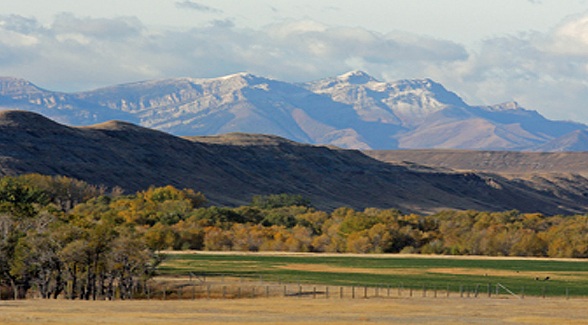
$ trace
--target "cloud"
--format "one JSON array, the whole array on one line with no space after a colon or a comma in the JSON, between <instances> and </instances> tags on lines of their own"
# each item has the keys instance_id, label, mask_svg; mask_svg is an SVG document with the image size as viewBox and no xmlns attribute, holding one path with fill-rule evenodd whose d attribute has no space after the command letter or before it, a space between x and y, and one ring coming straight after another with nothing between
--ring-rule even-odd
<instances>
[{"instance_id":1,"label":"cloud","mask_svg":"<svg viewBox=\"0 0 588 325\"><path fill-rule=\"evenodd\" d=\"M152 30L134 18L124 17L109 19L79 18L71 14L61 14L48 26L43 27L35 21L12 17L0 25L1 35L10 35L9 42L3 45L10 56L26 58L19 64L10 65L7 70L38 81L54 80L56 75L77 87L123 82L130 80L180 76L209 77L244 71L295 81L315 79L355 69L353 62L362 62L367 67L371 66L378 67L401 62L419 60L440 62L466 59L467 54L463 47L451 42L405 34L390 34L384 35L360 28L326 26L312 21L292 21L270 26L261 30L237 28L231 20L214 20L207 26L183 30Z\"/></svg>"},{"instance_id":2,"label":"cloud","mask_svg":"<svg viewBox=\"0 0 588 325\"><path fill-rule=\"evenodd\" d=\"M142 23L137 18L129 17L122 17L111 19L79 18L70 13L62 13L56 17L51 27L51 32L56 35L65 34L75 34L90 38L106 40L111 39L126 39L139 36L143 27Z\"/></svg>"},{"instance_id":3,"label":"cloud","mask_svg":"<svg viewBox=\"0 0 588 325\"><path fill-rule=\"evenodd\" d=\"M470 103L479 104L497 103L502 101L515 100L530 109L538 110L549 118L575 120L588 123L588 111L584 110L588 98L588 83L586 77L588 70L588 13L568 19L547 33L531 33L486 39L479 50L469 56L468 60L434 67L428 67L429 75L439 80L465 97Z\"/></svg>"},{"instance_id":4,"label":"cloud","mask_svg":"<svg viewBox=\"0 0 588 325\"><path fill-rule=\"evenodd\" d=\"M33 32L40 27L36 20L32 18L29 18L16 15L9 15L7 16L0 17L0 28L18 33L25 34Z\"/></svg>"},{"instance_id":5,"label":"cloud","mask_svg":"<svg viewBox=\"0 0 588 325\"><path fill-rule=\"evenodd\" d=\"M588 71L588 14L572 17L546 33L533 32L485 39L479 49L468 51L464 46L450 41L396 31L384 34L359 27L332 26L306 20L287 21L257 30L241 28L230 20L214 20L198 28L165 30L152 28L131 17L107 19L84 18L62 13L50 25L42 25L33 19L16 16L0 16L0 73L26 78L46 88L65 91L90 89L95 87L140 80L186 76L191 77L214 77L244 71L288 81L309 81L357 69L364 70L380 79L431 78L442 83L472 104L494 104L514 99L529 109L536 109L551 118L572 119L588 122L588 111L583 111L588 98L588 84L585 77Z\"/></svg>"},{"instance_id":6,"label":"cloud","mask_svg":"<svg viewBox=\"0 0 588 325\"><path fill-rule=\"evenodd\" d=\"M578 16L568 20L557 27L553 33L552 38L551 50L562 55L577 55L584 56L588 55L588 15Z\"/></svg>"},{"instance_id":7,"label":"cloud","mask_svg":"<svg viewBox=\"0 0 588 325\"><path fill-rule=\"evenodd\" d=\"M187 0L183 1L177 1L175 4L177 8L193 10L206 13L222 13L222 10L221 10L211 7L194 2L192 1Z\"/></svg>"},{"instance_id":8,"label":"cloud","mask_svg":"<svg viewBox=\"0 0 588 325\"><path fill-rule=\"evenodd\" d=\"M463 60L467 58L467 53L463 47L452 42L439 40L410 34L382 34L356 27L331 27L311 21L293 21L286 23L268 26L267 31L259 41L263 41L260 46L275 56L276 65L271 66L291 66L291 70L297 74L296 79L319 78L359 68L364 69L381 77L380 72L384 66L388 68L397 65L420 61L440 62L445 61Z\"/></svg>"}]
</instances>

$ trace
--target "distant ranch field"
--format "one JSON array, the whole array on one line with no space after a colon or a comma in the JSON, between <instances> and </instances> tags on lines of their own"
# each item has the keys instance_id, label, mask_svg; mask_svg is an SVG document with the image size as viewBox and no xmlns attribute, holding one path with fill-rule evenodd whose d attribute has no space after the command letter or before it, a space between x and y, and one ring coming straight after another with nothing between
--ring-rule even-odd
<instances>
[{"instance_id":1,"label":"distant ranch field","mask_svg":"<svg viewBox=\"0 0 588 325\"><path fill-rule=\"evenodd\" d=\"M203 285L222 286L231 278L244 282L253 282L263 290L263 286L280 284L292 286L306 286L306 290L314 290L313 286L334 292L356 287L360 290L370 290L376 297L384 291L387 297L407 295L409 291L419 291L418 296L441 295L446 296L461 295L466 296L468 291L477 296L493 296L505 294L523 298L527 296L588 298L588 261L583 259L516 258L512 257L450 256L394 254L340 254L209 252L166 252L167 257L160 267L161 276L186 279L189 274L202 277Z\"/></svg>"}]
</instances>

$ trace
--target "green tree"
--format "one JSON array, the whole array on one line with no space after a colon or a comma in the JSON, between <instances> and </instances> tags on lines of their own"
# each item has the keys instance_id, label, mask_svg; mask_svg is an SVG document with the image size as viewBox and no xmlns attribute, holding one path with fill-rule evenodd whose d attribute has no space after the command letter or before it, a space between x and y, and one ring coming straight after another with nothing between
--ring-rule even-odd
<instances>
[{"instance_id":1,"label":"green tree","mask_svg":"<svg viewBox=\"0 0 588 325\"><path fill-rule=\"evenodd\" d=\"M0 180L0 212L8 213L16 217L33 217L39 212L40 208L48 203L48 199L46 193L35 187L29 185L20 179L12 177L2 177Z\"/></svg>"},{"instance_id":2,"label":"green tree","mask_svg":"<svg viewBox=\"0 0 588 325\"><path fill-rule=\"evenodd\" d=\"M282 193L283 194L259 195L253 196L251 206L257 207L261 209L272 209L284 207L295 206L311 207L311 202L307 199L302 196L303 195Z\"/></svg>"}]
</instances>

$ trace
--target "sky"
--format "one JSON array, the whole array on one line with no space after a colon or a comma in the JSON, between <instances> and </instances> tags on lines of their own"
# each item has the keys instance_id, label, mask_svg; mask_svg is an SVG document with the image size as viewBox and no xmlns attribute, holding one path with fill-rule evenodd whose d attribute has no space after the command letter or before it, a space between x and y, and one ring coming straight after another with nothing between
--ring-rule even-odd
<instances>
[{"instance_id":1,"label":"sky","mask_svg":"<svg viewBox=\"0 0 588 325\"><path fill-rule=\"evenodd\" d=\"M209 78L241 72L247 72L284 81L309 81L337 75L353 70L362 70L383 81L429 78L441 83L472 105L491 105L514 100L527 109L536 110L548 118L588 123L588 0L295 0L28 0L2 0L0 15L0 75L24 78L45 89L72 92L143 80L180 77Z\"/></svg>"}]
</instances>

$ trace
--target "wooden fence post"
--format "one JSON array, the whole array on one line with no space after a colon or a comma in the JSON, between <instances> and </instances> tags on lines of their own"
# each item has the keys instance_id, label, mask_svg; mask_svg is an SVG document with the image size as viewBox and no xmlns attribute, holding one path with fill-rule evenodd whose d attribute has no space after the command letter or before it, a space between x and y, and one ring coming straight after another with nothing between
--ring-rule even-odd
<instances>
[{"instance_id":1,"label":"wooden fence post","mask_svg":"<svg viewBox=\"0 0 588 325\"><path fill-rule=\"evenodd\" d=\"M488 296L490 299L491 295L491 285L492 284L488 283Z\"/></svg>"}]
</instances>

